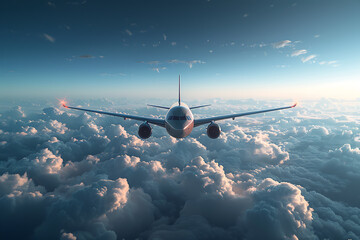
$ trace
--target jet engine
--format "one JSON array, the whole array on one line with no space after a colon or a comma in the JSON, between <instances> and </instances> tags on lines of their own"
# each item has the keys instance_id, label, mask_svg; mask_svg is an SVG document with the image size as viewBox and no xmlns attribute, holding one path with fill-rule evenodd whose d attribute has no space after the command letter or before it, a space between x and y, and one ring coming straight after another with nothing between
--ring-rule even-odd
<instances>
[{"instance_id":1,"label":"jet engine","mask_svg":"<svg viewBox=\"0 0 360 240\"><path fill-rule=\"evenodd\" d=\"M207 128L207 133L208 137L213 138L211 139L215 139L219 137L221 132L221 129L219 125L213 122L209 124Z\"/></svg>"},{"instance_id":2,"label":"jet engine","mask_svg":"<svg viewBox=\"0 0 360 240\"><path fill-rule=\"evenodd\" d=\"M139 126L138 135L141 137L139 138L145 139L149 138L152 134L152 129L150 125L146 122L144 123L143 123Z\"/></svg>"}]
</instances>

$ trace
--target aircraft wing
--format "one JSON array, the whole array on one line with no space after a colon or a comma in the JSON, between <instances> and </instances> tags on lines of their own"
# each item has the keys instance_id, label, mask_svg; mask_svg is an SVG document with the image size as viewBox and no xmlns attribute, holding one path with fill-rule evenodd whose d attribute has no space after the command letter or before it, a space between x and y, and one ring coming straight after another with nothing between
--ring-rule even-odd
<instances>
[{"instance_id":1,"label":"aircraft wing","mask_svg":"<svg viewBox=\"0 0 360 240\"><path fill-rule=\"evenodd\" d=\"M102 114L114 116L124 118L124 120L129 119L130 119L147 122L158 126L165 127L165 120L163 119L152 118L148 117L144 117L140 116L132 115L117 113L104 112L104 111L91 110L82 108L68 106L63 103L62 102L62 106L69 109L81 110L82 111L97 113Z\"/></svg>"},{"instance_id":2,"label":"aircraft wing","mask_svg":"<svg viewBox=\"0 0 360 240\"><path fill-rule=\"evenodd\" d=\"M250 115L268 112L286 109L290 108L294 108L296 105L295 103L294 105L285 107L270 109L257 111L242 113L225 115L212 117L200 119L195 119L194 122L194 127L196 127L205 124L215 121L223 120L232 118L233 120L237 117L245 116Z\"/></svg>"}]
</instances>

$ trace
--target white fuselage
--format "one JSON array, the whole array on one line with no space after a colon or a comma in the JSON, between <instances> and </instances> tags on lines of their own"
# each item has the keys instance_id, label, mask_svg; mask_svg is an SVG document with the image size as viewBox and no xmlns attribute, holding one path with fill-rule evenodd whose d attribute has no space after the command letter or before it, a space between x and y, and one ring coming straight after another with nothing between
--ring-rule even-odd
<instances>
[{"instance_id":1,"label":"white fuselage","mask_svg":"<svg viewBox=\"0 0 360 240\"><path fill-rule=\"evenodd\" d=\"M174 103L169 110L166 115L165 121L165 125L166 129L169 134L170 135L176 138L183 138L189 135L191 132L194 126L194 118L192 113L188 106L184 103Z\"/></svg>"}]
</instances>

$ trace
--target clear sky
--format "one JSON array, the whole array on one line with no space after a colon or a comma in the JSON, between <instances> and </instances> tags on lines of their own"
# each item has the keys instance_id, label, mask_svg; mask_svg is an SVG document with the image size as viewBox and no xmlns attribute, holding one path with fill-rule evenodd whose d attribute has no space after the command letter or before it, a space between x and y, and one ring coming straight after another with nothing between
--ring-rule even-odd
<instances>
[{"instance_id":1,"label":"clear sky","mask_svg":"<svg viewBox=\"0 0 360 240\"><path fill-rule=\"evenodd\" d=\"M305 1L222 1L218 0L190 1L68 1L2 1L0 9L0 93L3 97L36 96L70 97L77 96L171 97L176 95L178 74L182 74L184 98L284 98L300 99L326 97L345 98L358 98L360 89L360 46L360 2L356 0L334 1L329 0Z\"/></svg>"}]
</instances>

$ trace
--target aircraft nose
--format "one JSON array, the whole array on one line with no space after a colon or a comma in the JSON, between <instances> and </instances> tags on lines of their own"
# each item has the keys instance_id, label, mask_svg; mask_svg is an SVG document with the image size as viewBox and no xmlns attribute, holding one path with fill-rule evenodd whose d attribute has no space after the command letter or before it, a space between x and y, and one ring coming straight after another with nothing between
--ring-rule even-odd
<instances>
[{"instance_id":1,"label":"aircraft nose","mask_svg":"<svg viewBox=\"0 0 360 240\"><path fill-rule=\"evenodd\" d=\"M172 127L175 129L182 129L184 128L186 124L186 120L176 120L172 121L169 121L169 123L171 126Z\"/></svg>"}]
</instances>

